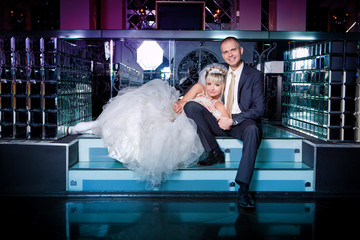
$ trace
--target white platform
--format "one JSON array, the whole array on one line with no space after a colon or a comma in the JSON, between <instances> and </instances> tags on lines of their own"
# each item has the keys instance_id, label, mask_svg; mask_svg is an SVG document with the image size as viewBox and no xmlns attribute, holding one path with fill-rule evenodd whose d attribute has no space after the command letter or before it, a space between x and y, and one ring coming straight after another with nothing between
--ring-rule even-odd
<instances>
[{"instance_id":1,"label":"white platform","mask_svg":"<svg viewBox=\"0 0 360 240\"><path fill-rule=\"evenodd\" d=\"M83 136L78 138L79 150L79 162L69 170L68 183L68 191L75 191L183 191L237 191L237 186L234 180L241 156L242 152L242 142L238 140L230 138L219 138L218 141L220 146L226 155L226 160L225 164L217 164L209 167L197 166L181 169L171 175L167 181L158 186L149 189L144 182L139 181L138 177L119 162L107 156L107 150L100 138L93 136ZM276 134L274 138L268 137L263 139L259 149L253 177L250 187L252 191L300 191L309 192L314 191L314 170L302 162L302 140L300 137L289 135L282 137Z\"/></svg>"}]
</instances>

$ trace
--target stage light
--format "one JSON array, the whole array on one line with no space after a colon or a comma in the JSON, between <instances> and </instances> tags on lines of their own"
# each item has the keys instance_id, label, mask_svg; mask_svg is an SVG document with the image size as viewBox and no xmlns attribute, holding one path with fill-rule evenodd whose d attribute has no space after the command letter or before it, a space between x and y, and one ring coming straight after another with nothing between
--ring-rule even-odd
<instances>
[{"instance_id":1,"label":"stage light","mask_svg":"<svg viewBox=\"0 0 360 240\"><path fill-rule=\"evenodd\" d=\"M215 12L215 14L213 14L214 19L215 18L219 17L219 15L221 11L220 9L216 9Z\"/></svg>"},{"instance_id":2,"label":"stage light","mask_svg":"<svg viewBox=\"0 0 360 240\"><path fill-rule=\"evenodd\" d=\"M162 48L158 45L156 41L144 41L141 45L137 50L137 62L143 69L144 70L155 70L163 61L163 52Z\"/></svg>"}]
</instances>

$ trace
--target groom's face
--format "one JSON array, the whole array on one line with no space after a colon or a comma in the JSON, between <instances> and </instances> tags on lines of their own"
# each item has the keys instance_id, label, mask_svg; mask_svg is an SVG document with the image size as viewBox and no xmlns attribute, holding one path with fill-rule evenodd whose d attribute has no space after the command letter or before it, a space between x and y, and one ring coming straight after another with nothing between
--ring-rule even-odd
<instances>
[{"instance_id":1,"label":"groom's face","mask_svg":"<svg viewBox=\"0 0 360 240\"><path fill-rule=\"evenodd\" d=\"M241 56L243 52L243 48L234 40L233 39L229 39L221 44L221 48L222 56L226 63L230 66L232 70L236 70L241 64Z\"/></svg>"}]
</instances>

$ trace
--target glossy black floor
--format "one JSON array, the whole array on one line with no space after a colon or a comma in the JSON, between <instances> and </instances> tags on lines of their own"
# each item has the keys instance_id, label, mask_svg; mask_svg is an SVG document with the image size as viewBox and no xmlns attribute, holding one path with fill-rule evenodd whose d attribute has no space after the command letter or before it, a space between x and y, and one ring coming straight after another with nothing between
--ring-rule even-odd
<instances>
[{"instance_id":1,"label":"glossy black floor","mask_svg":"<svg viewBox=\"0 0 360 240\"><path fill-rule=\"evenodd\" d=\"M360 207L360 197L343 197L339 196L322 198L281 198L257 197L256 209L247 211L237 207L235 199L231 197L221 198L216 197L198 198L187 197L175 198L150 197L146 198L92 197L8 197L1 197L1 239L126 239L269 239L353 239L358 235Z\"/></svg>"}]
</instances>

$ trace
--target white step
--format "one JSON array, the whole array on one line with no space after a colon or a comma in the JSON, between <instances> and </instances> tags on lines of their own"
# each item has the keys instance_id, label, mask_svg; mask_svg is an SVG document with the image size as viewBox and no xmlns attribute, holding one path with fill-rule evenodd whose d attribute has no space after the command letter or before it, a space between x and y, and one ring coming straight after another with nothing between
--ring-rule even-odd
<instances>
[{"instance_id":1,"label":"white step","mask_svg":"<svg viewBox=\"0 0 360 240\"><path fill-rule=\"evenodd\" d=\"M234 180L242 153L242 142L232 138L218 138L217 140L220 146L225 153L226 161L224 164L217 164L209 167L195 166L179 170L171 175L167 181L156 187L149 189L144 182L141 182L134 172L130 171L119 162L113 159L108 157L108 152L101 138L91 135L85 135L78 138L79 156L79 162L70 168L68 179L68 191L142 191L146 190L155 191L237 191L237 185ZM292 134L267 126L265 135L260 146L257 157L253 178L249 188L254 191L314 191L314 170L302 162L302 138Z\"/></svg>"}]
</instances>

